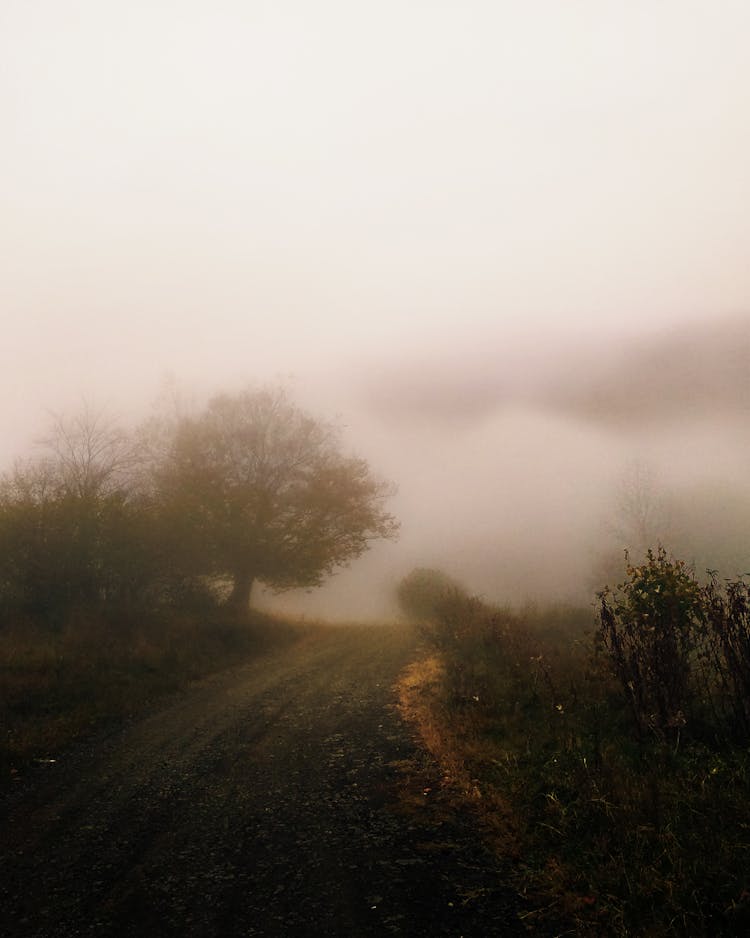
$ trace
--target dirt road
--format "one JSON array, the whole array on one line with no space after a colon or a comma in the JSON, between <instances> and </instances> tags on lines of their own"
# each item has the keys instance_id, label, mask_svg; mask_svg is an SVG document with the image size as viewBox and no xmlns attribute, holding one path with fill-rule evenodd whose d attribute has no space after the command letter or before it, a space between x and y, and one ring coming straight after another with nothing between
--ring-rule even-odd
<instances>
[{"instance_id":1,"label":"dirt road","mask_svg":"<svg viewBox=\"0 0 750 938\"><path fill-rule=\"evenodd\" d=\"M480 846L468 820L430 810L432 765L418 750L393 707L393 681L414 653L414 638L405 630L343 626L311 634L296 645L209 679L158 712L54 764L42 765L10 794L3 821L0 878L0 933L9 936L342 936L488 936L519 933L516 899L503 884L502 872ZM403 789L412 794L413 810L405 810L396 795Z\"/></svg>"}]
</instances>

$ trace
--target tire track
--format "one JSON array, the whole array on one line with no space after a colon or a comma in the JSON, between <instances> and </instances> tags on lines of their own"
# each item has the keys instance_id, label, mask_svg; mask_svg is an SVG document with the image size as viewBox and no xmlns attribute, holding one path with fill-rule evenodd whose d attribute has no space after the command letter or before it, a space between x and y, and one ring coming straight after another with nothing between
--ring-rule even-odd
<instances>
[{"instance_id":1,"label":"tire track","mask_svg":"<svg viewBox=\"0 0 750 938\"><path fill-rule=\"evenodd\" d=\"M408 759L422 758L394 708L392 684L414 652L414 637L404 630L382 627L325 628L293 647L214 677L167 707L124 730L17 798L10 809L0 871L0 921L4 935L37 938L91 935L208 936L418 936L506 934L516 932L515 899L502 884L502 874L465 824L427 826L418 817L400 817L393 794L403 781L398 766ZM429 845L454 843L452 855ZM470 891L483 901L463 902Z\"/></svg>"}]
</instances>

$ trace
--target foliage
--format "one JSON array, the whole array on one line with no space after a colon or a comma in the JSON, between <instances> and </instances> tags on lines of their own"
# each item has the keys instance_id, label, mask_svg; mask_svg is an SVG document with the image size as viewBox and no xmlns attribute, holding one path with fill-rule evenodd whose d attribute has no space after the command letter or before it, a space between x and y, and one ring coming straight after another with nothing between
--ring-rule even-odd
<instances>
[{"instance_id":1,"label":"foliage","mask_svg":"<svg viewBox=\"0 0 750 938\"><path fill-rule=\"evenodd\" d=\"M430 623L435 624L441 621L442 615L454 601L466 598L466 591L460 584L442 571L434 568L419 567L414 569L398 583L396 590L396 598L403 613L410 619L419 623Z\"/></svg>"},{"instance_id":2,"label":"foliage","mask_svg":"<svg viewBox=\"0 0 750 938\"><path fill-rule=\"evenodd\" d=\"M136 459L125 433L87 409L76 421L55 420L52 435L45 440L43 454L36 459L20 462L0 479L0 603L6 619L18 614L58 627L73 610L80 607L99 608L145 600L157 573L156 556L150 528L135 493L130 473Z\"/></svg>"},{"instance_id":3,"label":"foliage","mask_svg":"<svg viewBox=\"0 0 750 938\"><path fill-rule=\"evenodd\" d=\"M438 643L443 675L434 704L466 763L465 775L475 781L471 806L491 833L495 818L482 816L503 798L511 802L521 826L521 848L516 863L518 886L530 904L525 923L534 931L594 935L731 935L745 932L750 921L746 876L750 853L746 804L750 795L750 756L742 730L747 700L750 598L746 582L697 584L686 566L660 552L647 554L645 563L630 567L624 586L601 597L614 619L604 628L591 611L527 607L515 613L467 596L462 609L453 607L433 634L452 638ZM642 682L633 692L627 682Z\"/></svg>"},{"instance_id":4,"label":"foliage","mask_svg":"<svg viewBox=\"0 0 750 938\"><path fill-rule=\"evenodd\" d=\"M722 587L713 574L702 591L703 611L707 623L706 642L700 661L701 685L710 703L712 714L729 726L733 739L750 741L750 584L745 579L727 580Z\"/></svg>"},{"instance_id":5,"label":"foliage","mask_svg":"<svg viewBox=\"0 0 750 938\"><path fill-rule=\"evenodd\" d=\"M623 688L639 737L650 731L661 739L687 734L700 738L706 735L750 739L750 651L749 586L744 580L727 581L723 589L715 576L701 586L682 561L670 559L662 547L656 552L649 549L645 563L627 567L628 579L615 590L605 589L600 594L600 637L612 667Z\"/></svg>"},{"instance_id":6,"label":"foliage","mask_svg":"<svg viewBox=\"0 0 750 938\"><path fill-rule=\"evenodd\" d=\"M662 548L655 554L649 549L645 564L627 567L628 578L613 595L608 589L600 593L600 635L631 707L635 724L641 735L649 729L660 735L677 732L686 723L686 715L691 709L690 659L695 647L697 632L696 626L702 615L700 588L683 563L670 561Z\"/></svg>"},{"instance_id":7,"label":"foliage","mask_svg":"<svg viewBox=\"0 0 750 938\"><path fill-rule=\"evenodd\" d=\"M55 417L38 457L18 464L0 479L0 615L6 623L23 616L59 629L78 609L117 619L159 605L208 608L217 601L221 584L231 583L234 606L246 611L255 578L277 588L318 585L325 577L363 552L374 538L396 536L397 522L383 507L392 487L374 478L364 460L342 454L335 430L296 407L282 390L249 390L237 395L218 395L201 413L178 413L173 419L151 420L135 434L126 433L117 423L88 408L73 418Z\"/></svg>"},{"instance_id":8,"label":"foliage","mask_svg":"<svg viewBox=\"0 0 750 938\"><path fill-rule=\"evenodd\" d=\"M154 470L156 500L173 534L174 557L189 573L228 578L233 584L231 602L246 609L253 581L258 579L275 588L318 585L336 568L359 556L373 539L394 537L398 523L382 507L392 488L374 478L364 460L341 454L335 430L296 407L282 390L267 389L217 396L200 414L179 419L169 444Z\"/></svg>"}]
</instances>

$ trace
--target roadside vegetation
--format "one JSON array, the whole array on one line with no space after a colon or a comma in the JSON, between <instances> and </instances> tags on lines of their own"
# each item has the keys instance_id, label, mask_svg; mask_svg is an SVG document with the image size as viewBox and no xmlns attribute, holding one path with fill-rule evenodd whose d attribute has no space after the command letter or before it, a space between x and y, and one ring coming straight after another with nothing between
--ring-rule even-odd
<instances>
[{"instance_id":1,"label":"roadside vegetation","mask_svg":"<svg viewBox=\"0 0 750 938\"><path fill-rule=\"evenodd\" d=\"M518 886L530 903L526 926L543 933L555 923L569 934L614 935L737 935L750 928L750 818L746 809L750 795L750 588L744 580L698 582L685 565L660 550L646 553L642 563L628 565L622 585L600 592L596 610L531 606L513 611L491 605L455 586L439 571L419 570L402 581L399 592L405 611L431 609L421 620L428 652L402 682L402 705L443 765L447 780L476 814L498 852L514 859Z\"/></svg>"},{"instance_id":2,"label":"roadside vegetation","mask_svg":"<svg viewBox=\"0 0 750 938\"><path fill-rule=\"evenodd\" d=\"M64 757L67 747L81 739L144 712L159 699L182 690L196 680L297 639L311 628L251 611L244 616L230 616L218 606L212 610L175 610L116 624L80 610L55 631L31 622L16 622L0 631L0 726L4 727L0 747L0 785L21 777L29 767Z\"/></svg>"},{"instance_id":3,"label":"roadside vegetation","mask_svg":"<svg viewBox=\"0 0 750 938\"><path fill-rule=\"evenodd\" d=\"M236 394L218 394L201 410L164 412L132 431L88 407L73 417L56 417L36 452L0 476L0 765L6 780L33 759L51 758L74 739L109 720L137 712L156 695L182 687L191 680L234 663L271 643L291 640L300 630L250 610L251 594L255 581L277 590L318 585L337 568L363 553L373 539L396 536L397 522L384 508L392 488L372 475L365 461L341 452L336 428L316 419L295 405L282 388L251 388Z\"/></svg>"}]
</instances>

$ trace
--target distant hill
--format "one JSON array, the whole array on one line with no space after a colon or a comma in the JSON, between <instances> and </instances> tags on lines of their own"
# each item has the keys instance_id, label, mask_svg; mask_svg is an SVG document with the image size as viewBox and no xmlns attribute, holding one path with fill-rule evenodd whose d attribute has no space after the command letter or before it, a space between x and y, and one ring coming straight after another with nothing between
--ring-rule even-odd
<instances>
[{"instance_id":1,"label":"distant hill","mask_svg":"<svg viewBox=\"0 0 750 938\"><path fill-rule=\"evenodd\" d=\"M746 416L750 419L750 320L731 319L703 325L681 328L649 341L641 341L626 348L620 353L608 354L606 366L594 361L580 362L566 374L556 376L539 394L538 404L586 419L620 425L651 422Z\"/></svg>"},{"instance_id":2,"label":"distant hill","mask_svg":"<svg viewBox=\"0 0 750 938\"><path fill-rule=\"evenodd\" d=\"M623 429L655 423L745 416L750 419L750 316L687 325L647 337L623 339L589 334L573 335L560 332L539 337L534 344L515 345L496 332L450 348L426 348L422 356L398 356L374 378L369 374L360 386L367 410L391 422L470 425L508 407L521 406Z\"/></svg>"}]
</instances>

